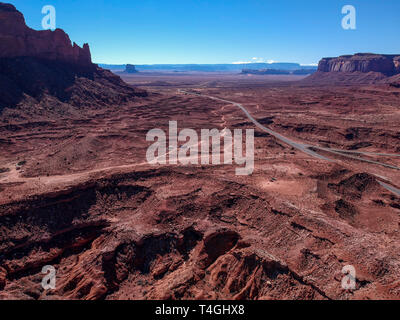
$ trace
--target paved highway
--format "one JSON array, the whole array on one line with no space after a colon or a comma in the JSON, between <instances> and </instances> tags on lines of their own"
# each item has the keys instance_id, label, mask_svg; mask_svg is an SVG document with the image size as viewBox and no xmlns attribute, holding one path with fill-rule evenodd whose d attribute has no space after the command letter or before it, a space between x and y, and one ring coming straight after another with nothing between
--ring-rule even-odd
<instances>
[{"instance_id":1,"label":"paved highway","mask_svg":"<svg viewBox=\"0 0 400 320\"><path fill-rule=\"evenodd\" d=\"M261 124L255 119L253 117L243 105L239 103L216 97L193 92L188 92L179 88L178 92L186 94L195 95L200 96L234 105L243 111L249 120L260 129L268 133L284 143L313 157L327 161L332 162L335 161L319 154L311 149L324 151L330 153L346 157L351 159L382 166L400 171L399 167L380 162L358 157L351 154L384 156L393 157L400 157L400 155L396 154L377 153L353 151L344 150L328 148L296 142L284 136ZM377 181L385 188L396 195L400 196L400 190L382 181Z\"/></svg>"}]
</instances>

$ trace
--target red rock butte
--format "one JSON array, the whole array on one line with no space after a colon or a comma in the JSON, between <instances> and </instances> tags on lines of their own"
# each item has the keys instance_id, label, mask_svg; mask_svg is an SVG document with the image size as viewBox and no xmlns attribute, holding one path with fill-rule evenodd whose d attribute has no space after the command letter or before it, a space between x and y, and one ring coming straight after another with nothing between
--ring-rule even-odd
<instances>
[{"instance_id":1,"label":"red rock butte","mask_svg":"<svg viewBox=\"0 0 400 320\"><path fill-rule=\"evenodd\" d=\"M324 58L319 62L318 71L325 72L361 72L365 73L372 72L379 72L389 76L395 75L400 73L400 55L385 55L381 54L359 53L354 55L346 55L334 58Z\"/></svg>"},{"instance_id":2,"label":"red rock butte","mask_svg":"<svg viewBox=\"0 0 400 320\"><path fill-rule=\"evenodd\" d=\"M84 44L82 49L75 43L72 44L68 35L62 29L37 31L30 28L26 25L24 17L14 6L10 4L0 3L0 58L32 57L44 59L61 61L74 64L85 65L92 64L90 49L88 44Z\"/></svg>"}]
</instances>

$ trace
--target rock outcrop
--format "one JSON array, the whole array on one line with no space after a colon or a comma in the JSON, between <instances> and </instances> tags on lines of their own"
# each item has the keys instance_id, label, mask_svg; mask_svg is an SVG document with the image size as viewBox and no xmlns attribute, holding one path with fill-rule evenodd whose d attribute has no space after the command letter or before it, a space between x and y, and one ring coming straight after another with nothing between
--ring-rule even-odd
<instances>
[{"instance_id":1,"label":"rock outcrop","mask_svg":"<svg viewBox=\"0 0 400 320\"><path fill-rule=\"evenodd\" d=\"M313 299L394 299L399 297L400 287L396 282L400 268L398 253L400 248L395 231L391 237L385 233L371 232L360 224L362 216L361 204L372 206L370 196L386 193L371 175L363 173L349 175L333 171L325 177L326 194L320 196L328 202L325 210L329 213L302 211L290 203L267 199L266 193L259 189L218 178L210 179L209 174L190 169L190 174L174 168L163 168L117 173L76 183L20 201L0 198L0 299L26 299L149 300L204 300L227 299L231 300L286 299L306 300ZM357 283L354 292L343 290L341 285L343 265L353 265L357 271ZM55 290L43 290L41 269L50 264L57 270L57 283ZM397 220L396 208L385 206L385 223L396 228ZM367 221L382 220L378 214L371 212ZM178 187L171 192L171 181ZM393 205L398 205L398 200L392 199Z\"/></svg>"},{"instance_id":2,"label":"rock outcrop","mask_svg":"<svg viewBox=\"0 0 400 320\"><path fill-rule=\"evenodd\" d=\"M319 62L318 71L323 72L360 72L364 73L373 72L378 72L388 76L391 76L400 73L400 55L385 55L365 53L359 53L354 55L346 55L335 58L324 58Z\"/></svg>"},{"instance_id":3,"label":"rock outcrop","mask_svg":"<svg viewBox=\"0 0 400 320\"><path fill-rule=\"evenodd\" d=\"M132 74L134 73L138 73L138 71L137 71L135 66L130 64L127 64L126 67L125 72L128 73Z\"/></svg>"},{"instance_id":4,"label":"rock outcrop","mask_svg":"<svg viewBox=\"0 0 400 320\"><path fill-rule=\"evenodd\" d=\"M318 71L309 77L303 80L301 83L315 85L344 85L363 84L392 83L397 76L400 75L400 55L390 55L366 53L360 53L353 55L346 55L334 58L324 58L319 62Z\"/></svg>"},{"instance_id":5,"label":"rock outcrop","mask_svg":"<svg viewBox=\"0 0 400 320\"><path fill-rule=\"evenodd\" d=\"M62 29L37 31L26 26L24 16L11 4L0 3L0 58L33 57L50 60L54 60L83 65L91 64L91 55L88 43L84 44L82 49L75 43L72 45L69 37Z\"/></svg>"},{"instance_id":6,"label":"rock outcrop","mask_svg":"<svg viewBox=\"0 0 400 320\"><path fill-rule=\"evenodd\" d=\"M76 43L72 44L68 35L62 29L40 31L36 31L26 26L23 15L13 5L0 3L0 116L18 118L31 117L40 113L41 116L49 117L69 112L73 109L108 107L125 103L138 96L145 96L146 92L134 88L123 82L121 78L109 71L103 69L92 63L89 45L85 43L81 49ZM5 108L13 111L4 113Z\"/></svg>"}]
</instances>

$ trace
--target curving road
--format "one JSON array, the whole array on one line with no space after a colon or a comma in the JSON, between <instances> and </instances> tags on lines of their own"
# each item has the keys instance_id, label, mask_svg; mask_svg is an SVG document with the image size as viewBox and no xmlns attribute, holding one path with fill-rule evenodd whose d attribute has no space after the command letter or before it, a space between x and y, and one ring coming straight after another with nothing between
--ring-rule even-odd
<instances>
[{"instance_id":1,"label":"curving road","mask_svg":"<svg viewBox=\"0 0 400 320\"><path fill-rule=\"evenodd\" d=\"M400 196L400 189L398 189L384 182L378 180L379 184L383 187L395 194L399 196Z\"/></svg>"},{"instance_id":2,"label":"curving road","mask_svg":"<svg viewBox=\"0 0 400 320\"><path fill-rule=\"evenodd\" d=\"M399 154L376 153L366 152L352 151L328 148L296 142L284 136L261 124L255 119L253 117L243 105L239 103L216 97L193 92L188 92L179 88L177 92L204 97L214 100L231 104L241 109L249 120L260 129L268 133L284 143L313 157L334 163L334 160L328 158L312 150L313 149L319 150L338 155L355 160L382 166L392 169L400 170L400 168L396 166L355 156L350 154L383 156L392 157L400 157ZM397 195L400 196L400 190L384 182L377 180L384 188Z\"/></svg>"}]
</instances>

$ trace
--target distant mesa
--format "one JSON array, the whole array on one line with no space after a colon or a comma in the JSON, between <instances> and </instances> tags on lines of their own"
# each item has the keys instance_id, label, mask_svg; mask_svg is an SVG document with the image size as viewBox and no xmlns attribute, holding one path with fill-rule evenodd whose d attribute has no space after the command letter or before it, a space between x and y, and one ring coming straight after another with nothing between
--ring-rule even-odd
<instances>
[{"instance_id":1,"label":"distant mesa","mask_svg":"<svg viewBox=\"0 0 400 320\"><path fill-rule=\"evenodd\" d=\"M287 70L269 69L262 69L258 70L252 69L243 69L242 72L242 74L264 75L287 75L291 74L291 72Z\"/></svg>"},{"instance_id":2,"label":"distant mesa","mask_svg":"<svg viewBox=\"0 0 400 320\"><path fill-rule=\"evenodd\" d=\"M125 73L134 74L134 73L138 73L138 71L136 69L135 65L127 64L125 69Z\"/></svg>"},{"instance_id":3,"label":"distant mesa","mask_svg":"<svg viewBox=\"0 0 400 320\"><path fill-rule=\"evenodd\" d=\"M13 5L0 2L0 116L18 118L28 118L34 115L48 116L74 112L73 109L86 109L114 106L125 103L138 96L145 96L147 92L132 87L122 81L120 77L107 70L103 69L92 63L90 49L88 44L84 44L82 48L76 44L72 44L68 35L62 29L37 31L26 26L24 17Z\"/></svg>"},{"instance_id":4,"label":"distant mesa","mask_svg":"<svg viewBox=\"0 0 400 320\"><path fill-rule=\"evenodd\" d=\"M272 69L262 69L258 70L252 69L244 69L242 70L242 74L264 75L308 75L313 73L317 70L309 68L311 69L286 70Z\"/></svg>"},{"instance_id":5,"label":"distant mesa","mask_svg":"<svg viewBox=\"0 0 400 320\"><path fill-rule=\"evenodd\" d=\"M139 72L203 72L210 73L208 72L225 73L240 73L243 69L256 70L263 70L267 69L282 70L292 71L302 69L309 69L315 72L317 68L313 66L303 66L297 63L277 63L262 63L218 64L163 64L141 65L135 65L135 69ZM122 71L126 69L126 65L118 65L100 64L101 67L117 72Z\"/></svg>"},{"instance_id":6,"label":"distant mesa","mask_svg":"<svg viewBox=\"0 0 400 320\"><path fill-rule=\"evenodd\" d=\"M354 55L346 55L334 58L323 58L319 63L317 72L304 80L306 82L324 84L357 84L392 83L395 85L398 80L400 72L400 55L377 54L367 53L359 53Z\"/></svg>"},{"instance_id":7,"label":"distant mesa","mask_svg":"<svg viewBox=\"0 0 400 320\"><path fill-rule=\"evenodd\" d=\"M389 55L365 53L359 53L354 55L346 55L335 58L324 58L319 62L318 71L325 72L360 72L364 73L373 72L378 72L388 76L392 76L400 73L400 55Z\"/></svg>"}]
</instances>

